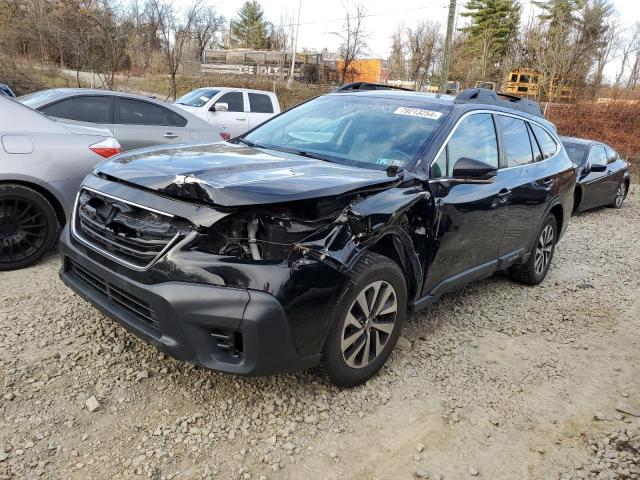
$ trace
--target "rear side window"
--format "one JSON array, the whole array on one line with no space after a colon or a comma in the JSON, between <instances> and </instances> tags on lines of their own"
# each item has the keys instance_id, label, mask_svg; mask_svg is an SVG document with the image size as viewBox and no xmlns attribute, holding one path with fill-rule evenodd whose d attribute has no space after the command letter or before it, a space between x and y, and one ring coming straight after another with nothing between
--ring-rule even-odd
<instances>
[{"instance_id":1,"label":"rear side window","mask_svg":"<svg viewBox=\"0 0 640 480\"><path fill-rule=\"evenodd\" d=\"M533 162L532 149L529 134L527 130L526 123L522 120L513 117L509 117L499 114L498 119L501 128L506 158L508 167L514 167L529 164Z\"/></svg>"},{"instance_id":2,"label":"rear side window","mask_svg":"<svg viewBox=\"0 0 640 480\"><path fill-rule=\"evenodd\" d=\"M542 152L531 129L531 124L527 124L529 125L529 129L528 129L530 137L530 142L532 147L533 153L534 162L536 162L540 161L544 159Z\"/></svg>"},{"instance_id":3,"label":"rear side window","mask_svg":"<svg viewBox=\"0 0 640 480\"><path fill-rule=\"evenodd\" d=\"M250 106L250 111L256 113L273 113L273 107L271 99L268 95L252 93L248 93L249 102Z\"/></svg>"},{"instance_id":4,"label":"rear side window","mask_svg":"<svg viewBox=\"0 0 640 480\"><path fill-rule=\"evenodd\" d=\"M612 163L616 161L619 157L619 156L616 151L611 148L607 146L605 148L607 153L608 163Z\"/></svg>"},{"instance_id":5,"label":"rear side window","mask_svg":"<svg viewBox=\"0 0 640 480\"><path fill-rule=\"evenodd\" d=\"M589 165L607 165L608 161L605 149L601 146L596 146L591 149L589 156L589 160L588 161Z\"/></svg>"},{"instance_id":6,"label":"rear side window","mask_svg":"<svg viewBox=\"0 0 640 480\"><path fill-rule=\"evenodd\" d=\"M82 97L76 97L60 101L40 109L41 112L49 116L78 121L96 123L108 123L109 98L102 96L84 96Z\"/></svg>"},{"instance_id":7,"label":"rear side window","mask_svg":"<svg viewBox=\"0 0 640 480\"><path fill-rule=\"evenodd\" d=\"M229 112L244 112L244 101L242 92L228 92L221 96L215 103L227 103L229 108L228 109Z\"/></svg>"},{"instance_id":8,"label":"rear side window","mask_svg":"<svg viewBox=\"0 0 640 480\"><path fill-rule=\"evenodd\" d=\"M118 123L122 124L143 125L154 125L159 126L167 124L165 109L161 107L148 102L139 101L134 99L118 98Z\"/></svg>"},{"instance_id":9,"label":"rear side window","mask_svg":"<svg viewBox=\"0 0 640 480\"><path fill-rule=\"evenodd\" d=\"M497 140L494 123L491 114L474 114L462 120L444 148L431 167L431 178L452 177L454 164L461 158L466 158L481 161L498 169L498 151Z\"/></svg>"},{"instance_id":10,"label":"rear side window","mask_svg":"<svg viewBox=\"0 0 640 480\"><path fill-rule=\"evenodd\" d=\"M557 144L551 135L542 128L534 124L530 124L542 152L544 160L554 155L557 150Z\"/></svg>"},{"instance_id":11,"label":"rear side window","mask_svg":"<svg viewBox=\"0 0 640 480\"><path fill-rule=\"evenodd\" d=\"M187 121L185 118L171 110L167 109L166 112L167 117L170 125L179 127L183 127L187 125Z\"/></svg>"}]
</instances>

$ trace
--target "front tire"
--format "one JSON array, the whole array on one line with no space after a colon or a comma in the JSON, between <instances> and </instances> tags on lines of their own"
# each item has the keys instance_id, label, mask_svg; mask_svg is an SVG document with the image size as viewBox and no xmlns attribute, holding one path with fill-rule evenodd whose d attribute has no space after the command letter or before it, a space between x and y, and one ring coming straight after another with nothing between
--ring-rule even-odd
<instances>
[{"instance_id":1,"label":"front tire","mask_svg":"<svg viewBox=\"0 0 640 480\"><path fill-rule=\"evenodd\" d=\"M38 261L52 246L56 239L58 231L58 224L54 209L47 199L33 189L21 185L9 184L2 184L0 188L0 271L14 270L26 267Z\"/></svg>"},{"instance_id":2,"label":"front tire","mask_svg":"<svg viewBox=\"0 0 640 480\"><path fill-rule=\"evenodd\" d=\"M545 219L539 231L526 263L512 266L509 270L509 274L512 279L517 282L528 285L536 285L542 282L546 276L552 260L557 240L558 232L557 220L553 214L549 214Z\"/></svg>"},{"instance_id":3,"label":"front tire","mask_svg":"<svg viewBox=\"0 0 640 480\"><path fill-rule=\"evenodd\" d=\"M406 314L407 302L407 288L403 272L396 263L384 256L374 253L366 252L353 269L352 281L347 287L333 313L333 326L325 345L322 356L322 368L334 384L343 387L352 387L363 383L376 374L388 359L399 337Z\"/></svg>"}]
</instances>

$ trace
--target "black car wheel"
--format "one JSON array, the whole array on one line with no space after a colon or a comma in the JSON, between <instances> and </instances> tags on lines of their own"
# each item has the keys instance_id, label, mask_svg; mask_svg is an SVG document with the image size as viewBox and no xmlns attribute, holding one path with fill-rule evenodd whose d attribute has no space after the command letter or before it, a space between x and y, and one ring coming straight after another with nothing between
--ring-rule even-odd
<instances>
[{"instance_id":1,"label":"black car wheel","mask_svg":"<svg viewBox=\"0 0 640 480\"><path fill-rule=\"evenodd\" d=\"M5 184L0 186L0 271L23 268L36 262L50 249L55 241L58 230L58 224L54 209L48 201L40 194L32 189L19 185Z\"/></svg>"},{"instance_id":2,"label":"black car wheel","mask_svg":"<svg viewBox=\"0 0 640 480\"><path fill-rule=\"evenodd\" d=\"M616 191L616 195L614 200L609 206L612 208L621 208L625 199L627 194L628 186L626 181L622 181L619 185Z\"/></svg>"},{"instance_id":3,"label":"black car wheel","mask_svg":"<svg viewBox=\"0 0 640 480\"><path fill-rule=\"evenodd\" d=\"M397 264L388 258L374 253L366 253L353 269L352 281L346 289L333 313L333 326L323 350L322 367L332 382L339 386L350 387L363 383L378 372L390 355L399 337L406 313L407 293L406 282L402 271Z\"/></svg>"},{"instance_id":4,"label":"black car wheel","mask_svg":"<svg viewBox=\"0 0 640 480\"><path fill-rule=\"evenodd\" d=\"M529 285L535 285L540 283L545 278L551 263L555 249L558 228L556 219L554 215L549 214L546 218L539 231L526 263L512 266L509 270L510 277L517 282Z\"/></svg>"}]
</instances>

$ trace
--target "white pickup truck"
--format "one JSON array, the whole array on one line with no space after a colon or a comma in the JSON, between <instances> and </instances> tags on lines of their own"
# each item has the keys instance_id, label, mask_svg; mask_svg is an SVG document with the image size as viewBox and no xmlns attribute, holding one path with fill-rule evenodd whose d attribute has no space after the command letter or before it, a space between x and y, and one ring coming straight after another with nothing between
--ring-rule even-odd
<instances>
[{"instance_id":1,"label":"white pickup truck","mask_svg":"<svg viewBox=\"0 0 640 480\"><path fill-rule=\"evenodd\" d=\"M175 105L205 120L219 129L222 138L227 139L240 135L262 123L281 111L277 96L271 92L247 89L219 87L206 87L193 90L176 100Z\"/></svg>"}]
</instances>

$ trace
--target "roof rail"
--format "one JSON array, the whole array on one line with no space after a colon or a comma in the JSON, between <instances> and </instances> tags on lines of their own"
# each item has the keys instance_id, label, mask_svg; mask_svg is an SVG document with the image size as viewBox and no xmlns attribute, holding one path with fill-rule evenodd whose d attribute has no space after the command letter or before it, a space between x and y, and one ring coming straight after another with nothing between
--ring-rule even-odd
<instances>
[{"instance_id":1,"label":"roof rail","mask_svg":"<svg viewBox=\"0 0 640 480\"><path fill-rule=\"evenodd\" d=\"M545 118L538 102L533 101L529 99L507 94L502 94L488 89L480 88L470 88L463 91L454 98L454 103L472 103L494 105L501 106L517 110L536 116Z\"/></svg>"},{"instance_id":2,"label":"roof rail","mask_svg":"<svg viewBox=\"0 0 640 480\"><path fill-rule=\"evenodd\" d=\"M415 91L413 90L401 87L389 85L377 84L365 82L355 82L342 85L335 89L333 93L343 92L358 91L381 90L390 90Z\"/></svg>"}]
</instances>

